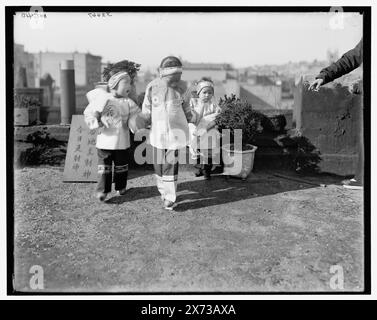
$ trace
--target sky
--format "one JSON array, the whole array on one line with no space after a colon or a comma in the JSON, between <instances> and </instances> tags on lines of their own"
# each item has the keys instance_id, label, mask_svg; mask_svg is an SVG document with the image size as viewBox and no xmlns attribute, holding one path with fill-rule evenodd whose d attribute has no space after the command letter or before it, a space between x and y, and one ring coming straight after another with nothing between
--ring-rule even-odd
<instances>
[{"instance_id":1,"label":"sky","mask_svg":"<svg viewBox=\"0 0 377 320\"><path fill-rule=\"evenodd\" d=\"M192 62L232 63L236 68L265 64L280 64L299 61L326 60L327 49L338 50L340 55L355 46L362 36L362 16L357 13L345 13L340 16L333 13L203 13L113 13L109 16L92 18L86 13L47 13L47 18L40 20L44 23L37 29L30 18L24 17L18 12L14 20L14 39L16 43L23 44L28 52L50 51L61 52L87 52L102 56L102 62L115 62L125 58L142 64L142 69L156 68L163 57L170 55L180 56L185 60Z\"/></svg>"}]
</instances>

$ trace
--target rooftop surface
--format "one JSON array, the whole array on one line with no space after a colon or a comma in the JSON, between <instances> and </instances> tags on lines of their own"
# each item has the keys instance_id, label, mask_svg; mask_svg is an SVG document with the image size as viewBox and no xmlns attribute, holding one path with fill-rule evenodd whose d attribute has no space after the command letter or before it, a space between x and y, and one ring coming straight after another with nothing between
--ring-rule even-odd
<instances>
[{"instance_id":1,"label":"rooftop surface","mask_svg":"<svg viewBox=\"0 0 377 320\"><path fill-rule=\"evenodd\" d=\"M363 192L344 189L337 178L330 176L305 177L306 183L276 176L274 172L256 172L245 181L218 175L207 181L193 176L192 167L180 166L177 206L173 212L164 210L153 177L153 171L141 168L130 171L129 190L125 196L118 196L113 192L106 203L98 203L94 197L95 183L62 183L63 167L27 167L15 170L15 289L30 292L30 267L40 265L44 271L44 291L137 292L292 292L325 291L331 293L342 289L330 287L334 272L333 265L343 270L345 291L363 291Z\"/></svg>"}]
</instances>

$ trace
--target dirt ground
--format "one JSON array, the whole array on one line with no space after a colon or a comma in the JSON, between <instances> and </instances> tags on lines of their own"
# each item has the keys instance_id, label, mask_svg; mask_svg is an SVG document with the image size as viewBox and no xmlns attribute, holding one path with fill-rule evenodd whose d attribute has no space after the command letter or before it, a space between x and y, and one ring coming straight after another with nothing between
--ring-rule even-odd
<instances>
[{"instance_id":1,"label":"dirt ground","mask_svg":"<svg viewBox=\"0 0 377 320\"><path fill-rule=\"evenodd\" d=\"M62 183L63 167L30 167L15 170L15 253L14 287L17 291L92 292L285 292L327 291L331 293L341 289L331 288L332 266L337 265L343 269L345 291L363 291L363 203L362 192L343 189L338 178L326 176L306 177L314 182L327 183L326 187L307 184L276 177L270 172L253 173L246 182L217 175L210 182L194 176L190 167L180 167L177 206L174 212L164 210L151 171L140 169L130 171L129 190L125 196L117 196L114 191L106 203L98 203L94 197L95 183ZM30 268L35 265L43 267L44 289L32 289Z\"/></svg>"}]
</instances>

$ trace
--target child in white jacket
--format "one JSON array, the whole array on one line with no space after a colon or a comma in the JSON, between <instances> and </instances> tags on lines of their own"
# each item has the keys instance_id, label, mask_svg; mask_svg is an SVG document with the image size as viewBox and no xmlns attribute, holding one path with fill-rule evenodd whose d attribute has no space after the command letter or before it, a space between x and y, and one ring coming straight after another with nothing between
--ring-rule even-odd
<instances>
[{"instance_id":1,"label":"child in white jacket","mask_svg":"<svg viewBox=\"0 0 377 320\"><path fill-rule=\"evenodd\" d=\"M165 209L172 210L176 200L176 196L178 172L178 163L179 149L186 148L189 141L189 133L188 122L192 120L193 116L189 104L189 97L186 91L185 85L181 80L182 68L182 64L178 58L170 56L163 59L160 65L160 77L148 84L142 108L142 114L147 123L151 123L150 137L150 141L153 151L153 161L157 186L164 204Z\"/></svg>"},{"instance_id":2,"label":"child in white jacket","mask_svg":"<svg viewBox=\"0 0 377 320\"><path fill-rule=\"evenodd\" d=\"M130 138L128 122L131 116L136 116L141 111L134 101L128 98L131 88L133 79L127 70L119 70L119 68L111 72L108 82L108 86L109 92L100 88L95 89L87 93L89 104L84 111L85 121L90 129L98 129L97 141L96 145L98 157L98 172L97 197L100 201L104 201L108 193L111 192L112 180L112 166L114 162L114 176L115 188L121 196L126 193L128 171Z\"/></svg>"},{"instance_id":3,"label":"child in white jacket","mask_svg":"<svg viewBox=\"0 0 377 320\"><path fill-rule=\"evenodd\" d=\"M214 101L214 84L210 79L202 78L197 84L196 92L199 98L192 98L190 101L190 106L194 115L195 120L194 124L190 124L190 131L191 135L190 150L193 159L197 160L195 176L199 176L204 175L204 179L210 179L212 166L214 163L213 159L217 156L220 157L220 134L215 127L215 119L220 111L220 109Z\"/></svg>"}]
</instances>

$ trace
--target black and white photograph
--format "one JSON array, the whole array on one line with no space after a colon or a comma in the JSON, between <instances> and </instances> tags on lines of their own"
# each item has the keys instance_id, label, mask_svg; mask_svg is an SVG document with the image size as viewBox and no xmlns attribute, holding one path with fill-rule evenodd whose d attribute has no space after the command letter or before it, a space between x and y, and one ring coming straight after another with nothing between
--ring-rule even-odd
<instances>
[{"instance_id":1,"label":"black and white photograph","mask_svg":"<svg viewBox=\"0 0 377 320\"><path fill-rule=\"evenodd\" d=\"M7 133L8 225L10 294L317 294L364 294L370 290L370 198L370 112L371 7L106 7L105 3L100 7L6 6L7 86Z\"/></svg>"}]
</instances>

